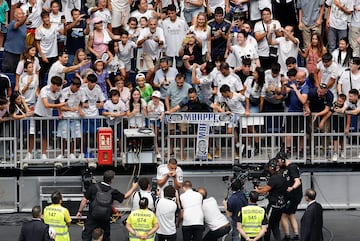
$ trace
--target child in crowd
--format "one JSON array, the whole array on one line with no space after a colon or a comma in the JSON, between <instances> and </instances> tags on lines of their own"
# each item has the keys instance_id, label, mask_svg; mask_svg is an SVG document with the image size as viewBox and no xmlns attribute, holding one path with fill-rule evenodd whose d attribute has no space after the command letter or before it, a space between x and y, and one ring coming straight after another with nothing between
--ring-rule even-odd
<instances>
[{"instance_id":1,"label":"child in crowd","mask_svg":"<svg viewBox=\"0 0 360 241\"><path fill-rule=\"evenodd\" d=\"M19 90L19 80L20 76L24 71L24 66L25 62L32 62L33 64L33 71L38 77L40 68L39 59L35 56L36 54L36 47L34 46L27 46L25 50L21 56L16 69L16 75L15 86L14 90L17 91Z\"/></svg>"},{"instance_id":2,"label":"child in crowd","mask_svg":"<svg viewBox=\"0 0 360 241\"><path fill-rule=\"evenodd\" d=\"M163 102L160 101L161 96L160 92L157 90L152 93L152 96L150 102L149 102L147 107L148 115L150 119L150 128L154 129L155 137L155 147L157 155L157 158L160 159L161 157L157 141L158 134L160 127L160 120L161 122L164 115L165 110Z\"/></svg>"},{"instance_id":3,"label":"child in crowd","mask_svg":"<svg viewBox=\"0 0 360 241\"><path fill-rule=\"evenodd\" d=\"M103 61L101 59L97 59L94 64L94 68L95 74L97 78L97 83L100 87L104 95L106 100L108 99L108 94L107 96L108 90L109 89L111 89L113 87L111 82L110 81L108 72L104 69L105 66Z\"/></svg>"},{"instance_id":4,"label":"child in crowd","mask_svg":"<svg viewBox=\"0 0 360 241\"><path fill-rule=\"evenodd\" d=\"M29 108L33 110L36 100L36 96L38 96L40 92L38 75L34 73L34 65L32 62L28 61L24 63L24 72L20 75L19 82L19 91L24 98L26 103L29 107Z\"/></svg>"},{"instance_id":5,"label":"child in crowd","mask_svg":"<svg viewBox=\"0 0 360 241\"><path fill-rule=\"evenodd\" d=\"M128 78L129 74L129 72L131 69L131 58L133 51L133 50L137 48L137 44L129 39L129 34L127 31L123 31L121 35L121 42L119 42L119 54L118 52L119 61L120 65L119 66L121 74L123 77Z\"/></svg>"},{"instance_id":6,"label":"child in crowd","mask_svg":"<svg viewBox=\"0 0 360 241\"><path fill-rule=\"evenodd\" d=\"M130 92L129 88L125 86L125 78L119 75L115 77L115 85L118 90L119 90L120 96L120 100L124 103L128 110L130 97Z\"/></svg>"},{"instance_id":7,"label":"child in crowd","mask_svg":"<svg viewBox=\"0 0 360 241\"><path fill-rule=\"evenodd\" d=\"M112 88L109 93L109 97L110 99L105 102L104 109L102 115L108 117L107 122L107 123L113 130L114 136L114 140L118 139L118 144L121 151L121 137L122 127L121 123L122 117L126 116L127 114L127 109L125 105L121 100L120 102L120 93L116 88Z\"/></svg>"},{"instance_id":8,"label":"child in crowd","mask_svg":"<svg viewBox=\"0 0 360 241\"><path fill-rule=\"evenodd\" d=\"M147 109L145 100L141 98L141 94L139 90L134 88L131 92L131 96L129 104L129 109L127 112L127 116L129 119L129 127L132 128L141 128L145 127L145 117L147 114Z\"/></svg>"},{"instance_id":9,"label":"child in crowd","mask_svg":"<svg viewBox=\"0 0 360 241\"><path fill-rule=\"evenodd\" d=\"M149 102L153 92L153 90L152 86L148 83L146 83L146 79L144 74L142 73L140 73L136 75L136 90L137 88L140 92L141 96L145 101L147 103Z\"/></svg>"}]
</instances>

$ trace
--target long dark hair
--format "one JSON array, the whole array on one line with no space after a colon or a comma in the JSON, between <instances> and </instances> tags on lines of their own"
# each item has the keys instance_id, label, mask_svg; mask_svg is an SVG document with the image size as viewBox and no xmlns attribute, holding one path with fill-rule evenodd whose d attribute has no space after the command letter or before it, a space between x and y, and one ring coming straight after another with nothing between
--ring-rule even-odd
<instances>
[{"instance_id":1,"label":"long dark hair","mask_svg":"<svg viewBox=\"0 0 360 241\"><path fill-rule=\"evenodd\" d=\"M21 93L19 91L15 91L10 97L9 112L11 114L15 113L16 112L16 108L17 104L16 105L16 100L20 95L21 97ZM19 106L23 111L24 109L24 108L21 103L21 105Z\"/></svg>"},{"instance_id":2,"label":"long dark hair","mask_svg":"<svg viewBox=\"0 0 360 241\"><path fill-rule=\"evenodd\" d=\"M263 87L265 82L265 72L263 68L261 67L256 67L255 70L257 72L258 76L257 83L258 85L256 91L260 91ZM253 80L251 86L252 87L253 87L255 83L255 79L253 77Z\"/></svg>"},{"instance_id":3,"label":"long dark hair","mask_svg":"<svg viewBox=\"0 0 360 241\"><path fill-rule=\"evenodd\" d=\"M345 42L347 46L346 51L346 55L343 62L341 66L343 67L347 67L349 66L349 62L352 57L353 53L353 51L349 44L349 42L348 38L344 37L343 37L339 39L339 43L340 41L344 41ZM338 58L337 59L337 63L341 64L341 52L339 48Z\"/></svg>"},{"instance_id":4,"label":"long dark hair","mask_svg":"<svg viewBox=\"0 0 360 241\"><path fill-rule=\"evenodd\" d=\"M136 91L138 91L140 95L139 103L140 105L140 112L142 112L142 107L141 94L140 90L139 90L136 88L134 88L131 92L131 94L129 104L129 109L131 113L134 109L134 107L133 103L134 105L133 93Z\"/></svg>"}]
</instances>

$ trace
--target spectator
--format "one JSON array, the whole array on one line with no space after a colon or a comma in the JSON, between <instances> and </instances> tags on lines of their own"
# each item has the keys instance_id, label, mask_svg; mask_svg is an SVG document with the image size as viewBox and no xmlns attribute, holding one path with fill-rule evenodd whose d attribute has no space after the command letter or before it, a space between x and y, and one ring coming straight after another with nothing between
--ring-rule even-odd
<instances>
[{"instance_id":1,"label":"spectator","mask_svg":"<svg viewBox=\"0 0 360 241\"><path fill-rule=\"evenodd\" d=\"M322 57L327 51L323 44L322 38L320 34L315 32L311 34L311 39L307 45L306 46L305 50L300 50L300 55L304 58L306 58L306 68L309 73L314 73L315 70L318 62L320 61Z\"/></svg>"},{"instance_id":2,"label":"spectator","mask_svg":"<svg viewBox=\"0 0 360 241\"><path fill-rule=\"evenodd\" d=\"M129 119L129 127L132 128L141 128L145 127L145 116L147 116L147 106L146 101L142 98L141 97L141 92L136 88L131 91L131 95L129 103L129 108L127 112L127 116Z\"/></svg>"},{"instance_id":3,"label":"spectator","mask_svg":"<svg viewBox=\"0 0 360 241\"><path fill-rule=\"evenodd\" d=\"M20 8L16 8L14 12L14 19L9 23L8 28L7 36L4 45L4 59L2 65L2 71L9 73L14 73L16 69L17 64L20 60L20 56L25 49L25 43L27 28L25 24L27 17Z\"/></svg>"},{"instance_id":4,"label":"spectator","mask_svg":"<svg viewBox=\"0 0 360 241\"><path fill-rule=\"evenodd\" d=\"M115 78L115 85L116 87L119 91L120 95L120 99L125 105L127 109L129 108L129 104L131 93L129 88L125 86L125 81L124 77L117 75Z\"/></svg>"},{"instance_id":5,"label":"spectator","mask_svg":"<svg viewBox=\"0 0 360 241\"><path fill-rule=\"evenodd\" d=\"M166 45L165 53L169 60L169 65L173 67L174 66L180 68L182 64L182 60L179 56L179 50L181 47L181 42L180 40L184 39L188 30L188 26L186 22L181 18L176 15L176 6L172 4L168 6L167 11L169 17L164 20L162 24L162 28L164 32L164 34ZM174 57L175 59L175 66L174 63Z\"/></svg>"},{"instance_id":6,"label":"spectator","mask_svg":"<svg viewBox=\"0 0 360 241\"><path fill-rule=\"evenodd\" d=\"M118 140L118 146L121 151L122 143L121 139L122 135L122 122L123 118L121 117L125 117L127 113L127 108L124 103L120 100L120 92L115 88L114 88L109 91L109 99L105 102L104 107L102 114L104 116L108 117L106 121L107 121L108 126L112 127L113 133L113 137L115 141ZM113 149L116 150L116 148Z\"/></svg>"},{"instance_id":7,"label":"spectator","mask_svg":"<svg viewBox=\"0 0 360 241\"><path fill-rule=\"evenodd\" d=\"M105 29L110 30L107 32L112 32L112 28L111 24L112 20L112 16L111 13L108 8L106 8L107 1L105 0L98 0L95 7L90 7L88 10L88 15L90 15L95 29L95 24L100 24L101 21L102 29L107 30ZM96 21L94 20L97 19Z\"/></svg>"},{"instance_id":8,"label":"spectator","mask_svg":"<svg viewBox=\"0 0 360 241\"><path fill-rule=\"evenodd\" d=\"M81 48L80 48L76 50L75 55L73 59L73 62L70 62L70 56L68 53L68 60L67 62L75 66L80 65L80 68L76 69L75 72L75 76L82 80L83 83L83 81L81 77L81 73L85 72L91 68L92 67L92 63L91 62L86 54L85 50ZM81 62L85 61L86 60L87 60L87 64L81 66Z\"/></svg>"},{"instance_id":9,"label":"spectator","mask_svg":"<svg viewBox=\"0 0 360 241\"><path fill-rule=\"evenodd\" d=\"M12 93L12 89L11 84L9 77L5 74L1 74L0 72L0 97L6 98L9 99Z\"/></svg>"},{"instance_id":10,"label":"spectator","mask_svg":"<svg viewBox=\"0 0 360 241\"><path fill-rule=\"evenodd\" d=\"M303 42L304 40L303 46L308 46L312 40L312 36L315 34L320 35L322 31L322 24L324 13L324 8L325 8L323 0L298 0L297 3L298 14L299 22L298 27L302 34ZM320 40L322 38L319 38L319 42Z\"/></svg>"},{"instance_id":11,"label":"spectator","mask_svg":"<svg viewBox=\"0 0 360 241\"><path fill-rule=\"evenodd\" d=\"M153 89L150 84L145 82L145 75L141 73L140 73L135 76L136 86L137 84L136 89L140 90L141 98L145 100L146 104L147 103L149 102L153 92Z\"/></svg>"},{"instance_id":12,"label":"spectator","mask_svg":"<svg viewBox=\"0 0 360 241\"><path fill-rule=\"evenodd\" d=\"M113 33L118 34L120 34L122 27L123 26L127 23L130 16L130 4L132 4L128 1L116 0L110 0L112 1L107 1L108 5L107 7L110 11L112 16L111 20L111 24Z\"/></svg>"},{"instance_id":13,"label":"spectator","mask_svg":"<svg viewBox=\"0 0 360 241\"><path fill-rule=\"evenodd\" d=\"M104 69L105 65L104 61L101 59L97 59L94 64L94 74L95 74L97 78L97 82L96 82L100 87L104 95L106 100L108 99L108 90L112 88L113 88L111 81L110 81L108 72Z\"/></svg>"},{"instance_id":14,"label":"spectator","mask_svg":"<svg viewBox=\"0 0 360 241\"><path fill-rule=\"evenodd\" d=\"M27 105L24 98L22 96L20 92L16 91L15 91L10 98L9 113L11 117L15 120L17 120L25 118L33 115L33 111L30 110Z\"/></svg>"},{"instance_id":15,"label":"spectator","mask_svg":"<svg viewBox=\"0 0 360 241\"><path fill-rule=\"evenodd\" d=\"M48 12L44 11L41 14L41 18L43 22L40 26L36 28L35 37L37 50L40 57L41 57L40 62L41 67L40 72L40 87L44 83L50 83L44 81L45 74L48 72L53 63L57 62L58 52L57 37L59 32L62 33L63 29L58 29L55 25L50 23L50 17ZM52 78L47 78L50 79Z\"/></svg>"},{"instance_id":16,"label":"spectator","mask_svg":"<svg viewBox=\"0 0 360 241\"><path fill-rule=\"evenodd\" d=\"M89 66L90 61L86 58L85 58L78 63L78 64L67 67L66 66L68 62L68 54L65 52L60 52L58 56L58 60L54 63L51 66L49 70L48 76L48 80L47 84L49 85L52 78L52 77L57 76L63 79L65 85L67 82L65 78L65 74L68 73L72 72L84 66Z\"/></svg>"},{"instance_id":17,"label":"spectator","mask_svg":"<svg viewBox=\"0 0 360 241\"><path fill-rule=\"evenodd\" d=\"M260 116L250 117L251 113L259 113L263 111L265 92L265 75L264 70L260 67L256 67L253 76L248 77L244 84L246 89L245 94L245 111L244 115L249 118L246 118L247 122L247 133L256 133L255 126L264 125L264 118ZM254 155L258 155L260 151L259 141L259 137L254 137L254 144L252 144L249 140L246 144L245 148L248 152L252 145L254 145Z\"/></svg>"},{"instance_id":18,"label":"spectator","mask_svg":"<svg viewBox=\"0 0 360 241\"><path fill-rule=\"evenodd\" d=\"M69 228L72 220L68 209L62 206L63 200L62 194L58 191L56 191L51 194L51 200L52 204L44 208L44 223L49 225L50 228L53 228L56 234L55 241L70 241L70 237Z\"/></svg>"},{"instance_id":19,"label":"spectator","mask_svg":"<svg viewBox=\"0 0 360 241\"><path fill-rule=\"evenodd\" d=\"M86 48L85 43L85 36L89 34L90 30L89 26L90 22L90 20L88 19L84 20L84 14L81 14L79 9L75 8L71 10L71 20L67 20L69 21L65 27L66 35L66 51L68 52L69 58L69 63L72 64L77 50L80 49L84 49Z\"/></svg>"},{"instance_id":20,"label":"spectator","mask_svg":"<svg viewBox=\"0 0 360 241\"><path fill-rule=\"evenodd\" d=\"M32 67L33 74L37 75L38 80L39 78L39 73L40 67L39 60L36 56L36 47L34 46L27 46L20 58L20 60L17 65L16 72L15 85L14 90L17 91L19 90L19 80L20 76L24 73L24 66L26 62L30 62L33 63L33 69Z\"/></svg>"},{"instance_id":21,"label":"spectator","mask_svg":"<svg viewBox=\"0 0 360 241\"><path fill-rule=\"evenodd\" d=\"M208 61L212 60L211 59L211 33L210 28L208 25L206 13L202 12L197 15L195 24L190 27L189 31L194 33L196 37L200 39L201 40L202 52L202 59Z\"/></svg>"},{"instance_id":22,"label":"spectator","mask_svg":"<svg viewBox=\"0 0 360 241\"><path fill-rule=\"evenodd\" d=\"M328 7L326 19L326 24L329 28L328 37L328 49L331 54L335 50L337 46L337 42L342 38L347 36L347 28L348 20L353 11L354 6L353 5L353 0L326 0L325 3Z\"/></svg>"},{"instance_id":23,"label":"spectator","mask_svg":"<svg viewBox=\"0 0 360 241\"><path fill-rule=\"evenodd\" d=\"M157 159L161 158L160 152L158 144L158 136L161 125L160 121L163 121L164 112L165 110L163 102L160 101L161 95L159 91L153 91L151 99L147 107L148 114L150 121L150 128L152 128L155 134L155 150L157 154Z\"/></svg>"},{"instance_id":24,"label":"spectator","mask_svg":"<svg viewBox=\"0 0 360 241\"><path fill-rule=\"evenodd\" d=\"M21 228L18 241L49 241L53 240L54 237L50 237L49 232L49 225L45 224L42 220L42 216L41 207L39 206L34 206L32 209L32 219L29 221L24 223Z\"/></svg>"},{"instance_id":25,"label":"spectator","mask_svg":"<svg viewBox=\"0 0 360 241\"><path fill-rule=\"evenodd\" d=\"M97 78L95 74L89 74L87 77L87 82L81 86L81 88L85 95L86 100L83 104L83 108L84 116L82 125L83 127L83 140L84 154L89 158L89 148L91 143L89 142L91 138L96 132L98 127L100 127L100 120L96 118L99 116L99 109L102 109L104 105L105 97L99 85L96 84ZM92 144L96 145L95 143Z\"/></svg>"},{"instance_id":26,"label":"spectator","mask_svg":"<svg viewBox=\"0 0 360 241\"><path fill-rule=\"evenodd\" d=\"M55 25L56 27L57 25L58 30L62 29L61 34L57 36L58 46L58 51L64 51L65 49L66 33L65 29L66 23L66 18L64 14L60 10L60 6L58 2L56 1L51 1L50 6L50 23Z\"/></svg>"},{"instance_id":27,"label":"spectator","mask_svg":"<svg viewBox=\"0 0 360 241\"><path fill-rule=\"evenodd\" d=\"M279 0L275 0L273 3L273 11L274 19L276 19L280 22L283 27L288 25L293 26L297 25L297 12L295 11L295 7L296 1L292 0L284 0L286 1Z\"/></svg>"},{"instance_id":28,"label":"spectator","mask_svg":"<svg viewBox=\"0 0 360 241\"><path fill-rule=\"evenodd\" d=\"M217 94L217 96L221 96L220 89L222 85L227 84L232 92L241 92L244 88L240 79L238 76L230 71L230 68L228 63L222 63L220 66L220 72L215 76L214 83L214 88L213 92Z\"/></svg>"},{"instance_id":29,"label":"spectator","mask_svg":"<svg viewBox=\"0 0 360 241\"><path fill-rule=\"evenodd\" d=\"M126 79L128 78L130 70L131 70L131 58L133 51L133 50L137 48L137 45L131 40L129 40L129 32L128 32L124 30L120 35L121 36L121 40L118 44L118 52L115 54L118 56L120 73ZM114 45L116 44L114 41Z\"/></svg>"},{"instance_id":30,"label":"spectator","mask_svg":"<svg viewBox=\"0 0 360 241\"><path fill-rule=\"evenodd\" d=\"M299 46L299 40L295 37L294 36L294 27L286 24L285 28L281 28L281 32L283 33L283 37L279 37L274 40L271 36L275 33L272 31L270 32L270 36L268 39L268 44L271 45L278 45L278 52L279 56L278 59L278 63L280 63L281 67L281 72L284 72L283 73L287 71L286 63L286 59L290 57L297 58Z\"/></svg>"},{"instance_id":31,"label":"spectator","mask_svg":"<svg viewBox=\"0 0 360 241\"><path fill-rule=\"evenodd\" d=\"M210 76L211 71L213 68L213 66L211 62L207 62L204 64L199 66L195 63L193 64L192 69L192 84L196 86L199 91L199 97L202 102L212 101L211 100L213 96L212 91L213 80Z\"/></svg>"},{"instance_id":32,"label":"spectator","mask_svg":"<svg viewBox=\"0 0 360 241\"><path fill-rule=\"evenodd\" d=\"M153 75L155 74L155 65L159 59L160 53L161 48L163 48L165 43L165 39L163 31L160 27L156 27L158 23L156 18L151 18L149 21L149 26L141 30L137 43L138 46L142 46L143 52L143 57L146 65L149 69L146 76L146 81L151 83L153 79ZM144 1L146 0L141 0Z\"/></svg>"},{"instance_id":33,"label":"spectator","mask_svg":"<svg viewBox=\"0 0 360 241\"><path fill-rule=\"evenodd\" d=\"M159 69L156 71L153 83L154 88L160 88L161 98L163 101L166 97L166 93L171 83L175 82L175 78L178 72L176 68L169 66L169 62L168 58L161 58L160 61L159 65Z\"/></svg>"},{"instance_id":34,"label":"spectator","mask_svg":"<svg viewBox=\"0 0 360 241\"><path fill-rule=\"evenodd\" d=\"M65 151L65 147L68 147L67 142L70 137L70 150L68 150L69 155L67 157L70 159L76 159L75 152L76 147L81 147L80 153L83 153L83 149L80 143L80 138L82 137L82 133L81 124L79 118L85 115L82 109L82 103L86 103L86 96L82 90L80 89L81 85L81 81L78 77L74 77L71 81L70 86L65 88L61 90L61 94L60 103L66 103L61 109L61 116L66 119L60 120L58 124L58 129L57 136L61 138L61 154L56 158L61 161L64 157Z\"/></svg>"},{"instance_id":35,"label":"spectator","mask_svg":"<svg viewBox=\"0 0 360 241\"><path fill-rule=\"evenodd\" d=\"M349 63L351 58L352 60L353 51L351 47L349 46L349 42L348 38L344 37L339 40L339 47L332 52L333 60L334 62L338 64L338 66L344 69L345 68L349 67Z\"/></svg>"},{"instance_id":36,"label":"spectator","mask_svg":"<svg viewBox=\"0 0 360 241\"><path fill-rule=\"evenodd\" d=\"M182 226L183 240L202 241L202 236L204 228L204 216L202 208L203 197L199 192L193 191L192 187L192 183L187 179L183 184L182 188L183 192L180 196L180 199L182 208L180 214L182 221Z\"/></svg>"},{"instance_id":37,"label":"spectator","mask_svg":"<svg viewBox=\"0 0 360 241\"><path fill-rule=\"evenodd\" d=\"M358 92L359 94L359 90L353 89L351 89L348 94L348 99L345 103L343 109L346 115L346 121L345 132L344 130L345 135L348 135L350 131L351 119L351 115L358 115L360 112L359 97Z\"/></svg>"},{"instance_id":38,"label":"spectator","mask_svg":"<svg viewBox=\"0 0 360 241\"><path fill-rule=\"evenodd\" d=\"M155 207L156 195L151 192L151 186L150 182L148 178L147 178L144 177L139 179L138 184L140 188L140 190L133 193L131 203L131 211L134 211L139 209L139 203L140 199L145 198L149 199L148 200L148 209L154 212L155 212Z\"/></svg>"},{"instance_id":39,"label":"spectator","mask_svg":"<svg viewBox=\"0 0 360 241\"><path fill-rule=\"evenodd\" d=\"M158 219L159 224L159 228L157 231L157 235L158 241L176 241L176 215L179 211L176 201L176 189L172 186L166 186L163 190L163 197L160 198L156 206L156 215Z\"/></svg>"},{"instance_id":40,"label":"spectator","mask_svg":"<svg viewBox=\"0 0 360 241\"><path fill-rule=\"evenodd\" d=\"M60 99L61 95L61 88L63 80L59 76L54 76L51 80L51 84L46 86L42 88L36 102L35 107L35 116L42 117L51 117L53 113L53 108L59 109L67 104L65 102L59 103L55 103ZM45 120L36 120L36 128L38 132L41 127L41 133L46 133L49 131L47 127L48 125L51 126L51 123L49 123ZM47 158L46 152L48 143L47 142L47 135L41 135L42 140L41 141L41 159L46 160ZM29 145L28 153L32 153L34 146Z\"/></svg>"},{"instance_id":41,"label":"spectator","mask_svg":"<svg viewBox=\"0 0 360 241\"><path fill-rule=\"evenodd\" d=\"M41 14L43 11L43 6L46 1L47 0L30 0L23 3L20 8L22 9L24 15L27 15L27 19L26 23L27 27L26 44L27 45L33 45L34 43L34 39L36 42L36 34L35 30L42 25L43 22Z\"/></svg>"},{"instance_id":42,"label":"spectator","mask_svg":"<svg viewBox=\"0 0 360 241\"><path fill-rule=\"evenodd\" d=\"M148 9L148 5L147 0L140 0L135 3L137 6L137 10L133 11L130 16L133 17L135 17L140 24L140 18L145 17L149 20L151 18L155 17L155 14L153 10Z\"/></svg>"},{"instance_id":43,"label":"spectator","mask_svg":"<svg viewBox=\"0 0 360 241\"><path fill-rule=\"evenodd\" d=\"M154 213L148 209L148 205L149 201L146 197L142 197L139 201L139 205L140 209L131 212L127 219L126 224L126 228L129 233L129 238L131 241L140 240L146 240L153 241L155 238L155 232L159 229L159 225L156 217Z\"/></svg>"},{"instance_id":44,"label":"spectator","mask_svg":"<svg viewBox=\"0 0 360 241\"><path fill-rule=\"evenodd\" d=\"M236 75L237 74L238 75L240 79L242 84L244 84L246 79L250 76L252 76L253 72L251 70L251 59L247 58L244 58L240 61L242 62L240 70L238 70L238 66L234 71ZM244 90L240 92L243 92L244 94L245 89L242 89Z\"/></svg>"},{"instance_id":45,"label":"spectator","mask_svg":"<svg viewBox=\"0 0 360 241\"><path fill-rule=\"evenodd\" d=\"M198 0L194 1L186 0L184 3L184 7L183 12L186 23L187 22L189 26L194 25L195 25L196 21L196 19L199 13L204 12L204 4L203 0Z\"/></svg>"},{"instance_id":46,"label":"spectator","mask_svg":"<svg viewBox=\"0 0 360 241\"><path fill-rule=\"evenodd\" d=\"M91 241L91 237L92 233L95 228L102 228L104 231L103 241L110 241L110 218L111 206L108 207L109 211L109 216L102 219L96 219L92 214L93 205L96 198L96 194L100 191L103 192L107 192L111 190L112 200L118 200L120 203L125 199L129 198L136 189L137 189L138 185L137 183L133 183L131 187L126 194L120 193L117 189L113 189L111 186L112 181L115 176L115 172L111 170L104 171L103 181L92 185L88 188L84 195L80 204L79 209L76 215L78 218L82 218L82 213L84 208L89 201L90 210L86 220L84 228L82 232L82 240L87 241Z\"/></svg>"},{"instance_id":47,"label":"spectator","mask_svg":"<svg viewBox=\"0 0 360 241\"><path fill-rule=\"evenodd\" d=\"M228 32L230 28L231 24L229 21L224 19L224 11L222 7L217 7L215 10L215 18L210 21L209 21L208 25L210 26L211 30L211 60L215 60L217 56L224 58L227 45L228 36Z\"/></svg>"},{"instance_id":48,"label":"spectator","mask_svg":"<svg viewBox=\"0 0 360 241\"><path fill-rule=\"evenodd\" d=\"M272 4L271 0L253 0L249 2L250 8L250 19L252 23L256 23L256 22L261 20L262 14L261 15L263 9L267 8L271 10L272 8Z\"/></svg>"},{"instance_id":49,"label":"spectator","mask_svg":"<svg viewBox=\"0 0 360 241\"><path fill-rule=\"evenodd\" d=\"M36 101L36 99L40 92L39 85L39 81L38 76L34 73L33 68L34 70L34 64L31 62L25 62L24 65L24 72L20 75L19 82L19 90L25 101L28 106L33 109Z\"/></svg>"},{"instance_id":50,"label":"spectator","mask_svg":"<svg viewBox=\"0 0 360 241\"><path fill-rule=\"evenodd\" d=\"M360 57L353 57L350 61L350 66L343 71L342 72L339 78L337 86L337 91L338 95L343 94L347 95L351 89L355 89L360 90Z\"/></svg>"},{"instance_id":51,"label":"spectator","mask_svg":"<svg viewBox=\"0 0 360 241\"><path fill-rule=\"evenodd\" d=\"M1 14L0 15L0 51L4 51L3 45L4 41L4 36L7 32L8 24L9 24L8 17L8 13L10 9L8 5L7 1L1 0L0 3Z\"/></svg>"},{"instance_id":52,"label":"spectator","mask_svg":"<svg viewBox=\"0 0 360 241\"><path fill-rule=\"evenodd\" d=\"M230 217L232 221L232 229L233 227L232 236L232 240L235 241L240 241L240 235L238 229L237 231L237 226L238 214L241 210L244 207L248 205L247 199L243 191L242 192L243 184L239 179L236 179L232 181L231 185L231 189L232 193L230 197L226 200L226 198L223 202L224 208L228 217Z\"/></svg>"},{"instance_id":53,"label":"spectator","mask_svg":"<svg viewBox=\"0 0 360 241\"><path fill-rule=\"evenodd\" d=\"M265 90L265 94L263 108L263 112L283 112L284 110L283 101L285 97L282 92L281 85L281 79L282 75L280 73L280 68L281 68L279 63L273 63L271 67L271 69L265 71L265 85L264 83Z\"/></svg>"},{"instance_id":54,"label":"spectator","mask_svg":"<svg viewBox=\"0 0 360 241\"><path fill-rule=\"evenodd\" d=\"M330 53L326 53L322 58L322 62L321 60L317 65L317 67L314 73L315 75L315 86L319 86L321 82L327 84L328 89L332 92L334 96L334 100L338 99L337 98L337 82L339 75L340 69L338 65L334 62L331 54ZM321 73L321 79L318 78Z\"/></svg>"},{"instance_id":55,"label":"spectator","mask_svg":"<svg viewBox=\"0 0 360 241\"><path fill-rule=\"evenodd\" d=\"M352 15L350 24L349 29L349 38L350 46L352 47L353 51L353 55L357 57L360 57L360 45L358 41L358 39L360 36L360 12L360 4L359 0L354 0L354 10Z\"/></svg>"},{"instance_id":56,"label":"spectator","mask_svg":"<svg viewBox=\"0 0 360 241\"><path fill-rule=\"evenodd\" d=\"M323 231L322 233L323 225L323 215L322 208L321 204L320 204L315 201L316 195L316 193L314 189L307 189L305 193L305 201L308 203L307 208L304 213L301 219L301 226L300 241L306 241L310 240L317 241L323 240Z\"/></svg>"},{"instance_id":57,"label":"spectator","mask_svg":"<svg viewBox=\"0 0 360 241\"><path fill-rule=\"evenodd\" d=\"M167 95L165 99L165 102L166 110L170 110L176 106L188 95L188 91L191 87L191 85L187 83L185 83L185 80L183 75L179 73L175 76L175 81L169 85L169 87L167 91ZM168 150L168 157L169 157L174 154L174 138L170 138L170 146ZM170 132L170 136L175 134L175 124L170 124L169 128ZM187 126L182 123L180 125L181 132L184 133L186 132L186 127ZM181 153L181 160L185 160L185 155L182 155L185 153Z\"/></svg>"},{"instance_id":58,"label":"spectator","mask_svg":"<svg viewBox=\"0 0 360 241\"><path fill-rule=\"evenodd\" d=\"M281 26L278 20L272 20L271 11L269 8L264 8L261 13L262 15L262 20L256 23L254 29L254 34L256 39L258 43L258 51L260 62L261 67L265 70L270 69L272 62L277 62L278 51L277 48L268 44L270 42L276 38L281 36L281 30L280 32ZM272 40L267 40L272 36ZM271 32L276 34L270 35Z\"/></svg>"},{"instance_id":59,"label":"spectator","mask_svg":"<svg viewBox=\"0 0 360 241\"><path fill-rule=\"evenodd\" d=\"M242 208L237 221L237 229L242 238L246 240L262 240L262 238L266 232L267 228L268 221L265 209L256 205L259 198L259 194L254 191L250 191L248 200L249 202L248 206L242 207Z\"/></svg>"},{"instance_id":60,"label":"spectator","mask_svg":"<svg viewBox=\"0 0 360 241\"><path fill-rule=\"evenodd\" d=\"M231 225L226 216L222 214L214 197L207 197L207 190L203 187L201 187L196 190L203 196L203 199L202 208L204 215L204 221L207 226L208 226L209 230L204 237L203 240L210 241L216 241L220 238L226 235L230 232L231 228Z\"/></svg>"}]
</instances>

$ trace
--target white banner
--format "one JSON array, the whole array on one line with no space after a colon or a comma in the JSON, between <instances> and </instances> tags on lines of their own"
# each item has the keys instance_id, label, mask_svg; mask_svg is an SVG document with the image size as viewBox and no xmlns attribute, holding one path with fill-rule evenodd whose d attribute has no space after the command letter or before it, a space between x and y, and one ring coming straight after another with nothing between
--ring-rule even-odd
<instances>
[{"instance_id":1,"label":"white banner","mask_svg":"<svg viewBox=\"0 0 360 241\"><path fill-rule=\"evenodd\" d=\"M197 159L202 160L207 160L208 153L209 139L209 125L206 123L200 123L202 124L198 124L197 139L196 151L196 155Z\"/></svg>"},{"instance_id":2,"label":"white banner","mask_svg":"<svg viewBox=\"0 0 360 241\"><path fill-rule=\"evenodd\" d=\"M210 112L204 113L194 113L178 112L166 116L166 120L170 123L189 123L198 124L203 123L220 125L224 125L227 123L235 123L237 120L236 116L231 113L214 113Z\"/></svg>"}]
</instances>

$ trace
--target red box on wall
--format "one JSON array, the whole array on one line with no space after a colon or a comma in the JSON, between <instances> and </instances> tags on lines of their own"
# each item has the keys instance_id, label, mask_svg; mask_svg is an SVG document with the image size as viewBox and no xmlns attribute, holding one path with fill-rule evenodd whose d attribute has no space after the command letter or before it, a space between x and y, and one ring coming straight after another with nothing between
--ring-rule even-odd
<instances>
[{"instance_id":1,"label":"red box on wall","mask_svg":"<svg viewBox=\"0 0 360 241\"><path fill-rule=\"evenodd\" d=\"M106 127L102 127L98 129L98 139L97 137L98 143L98 164L101 165L112 165L113 163L112 159L113 145L113 132L112 128Z\"/></svg>"}]
</instances>

